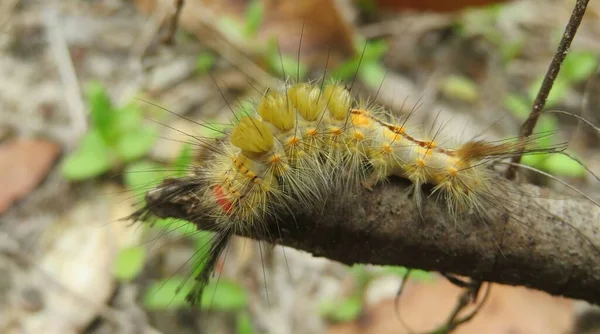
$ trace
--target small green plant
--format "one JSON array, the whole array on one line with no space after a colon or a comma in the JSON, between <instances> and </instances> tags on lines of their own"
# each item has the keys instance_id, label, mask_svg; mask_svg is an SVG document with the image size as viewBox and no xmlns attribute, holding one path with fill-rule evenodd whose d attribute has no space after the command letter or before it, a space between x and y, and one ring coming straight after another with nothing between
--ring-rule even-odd
<instances>
[{"instance_id":1,"label":"small green plant","mask_svg":"<svg viewBox=\"0 0 600 334\"><path fill-rule=\"evenodd\" d=\"M202 52L197 56L196 61L196 73L202 75L208 73L214 65L216 61L216 59L215 55L209 52Z\"/></svg>"},{"instance_id":2,"label":"small green plant","mask_svg":"<svg viewBox=\"0 0 600 334\"><path fill-rule=\"evenodd\" d=\"M245 18L244 32L246 37L255 37L259 29L263 22L264 18L264 13L265 9L264 6L264 2L259 0L252 0L248 5L246 9Z\"/></svg>"},{"instance_id":3,"label":"small green plant","mask_svg":"<svg viewBox=\"0 0 600 334\"><path fill-rule=\"evenodd\" d=\"M456 75L451 75L442 79L440 83L440 89L441 93L450 98L464 102L469 103L474 103L479 99L479 95L478 88L475 82L469 78L464 76Z\"/></svg>"},{"instance_id":4,"label":"small green plant","mask_svg":"<svg viewBox=\"0 0 600 334\"><path fill-rule=\"evenodd\" d=\"M87 90L87 100L91 113L91 128L83 137L77 150L66 157L61 169L63 176L69 180L76 181L85 180L99 176L116 167L140 158L146 154L151 148L156 139L156 129L144 124L141 110L132 104L121 107L114 107L103 86L98 83L92 83Z\"/></svg>"},{"instance_id":5,"label":"small green plant","mask_svg":"<svg viewBox=\"0 0 600 334\"><path fill-rule=\"evenodd\" d=\"M558 105L564 100L570 89L574 86L589 78L598 69L598 57L591 52L574 50L567 55L563 63L562 68L553 85L548 97L545 108L550 109ZM575 177L583 177L587 171L578 162L564 155L558 154L546 154L544 155L529 155L522 158L523 163L558 176ZM503 102L505 106L517 119L524 121L529 115L533 102L542 83L543 78L539 78L530 85L527 96L522 96L515 94L508 95ZM539 119L534 132L540 134L548 134L557 133L559 126L558 119L550 114ZM548 147L556 143L551 135L542 139L540 146Z\"/></svg>"},{"instance_id":6,"label":"small green plant","mask_svg":"<svg viewBox=\"0 0 600 334\"><path fill-rule=\"evenodd\" d=\"M320 308L320 314L326 318L334 322L347 322L355 319L362 313L364 294L370 282L381 275L387 275L404 276L409 269L399 266L381 266L379 271L374 272L370 271L363 265L354 265L350 270L356 283L356 287L353 293L349 296L340 300L326 300L321 303ZM434 278L431 273L420 270L411 270L411 279L422 281L430 281Z\"/></svg>"},{"instance_id":7,"label":"small green plant","mask_svg":"<svg viewBox=\"0 0 600 334\"><path fill-rule=\"evenodd\" d=\"M356 40L355 45L356 55L343 63L331 71L331 79L338 81L351 81L356 74L368 86L372 88L376 88L380 86L383 81L387 71L381 63L381 59L388 49L387 43L382 40L371 41L367 42L363 40Z\"/></svg>"},{"instance_id":8,"label":"small green plant","mask_svg":"<svg viewBox=\"0 0 600 334\"><path fill-rule=\"evenodd\" d=\"M136 278L142 270L146 259L146 249L142 246L133 246L121 250L118 255L114 267L114 275L117 280L125 282L130 281Z\"/></svg>"},{"instance_id":9,"label":"small green plant","mask_svg":"<svg viewBox=\"0 0 600 334\"><path fill-rule=\"evenodd\" d=\"M266 54L265 55L265 60L271 72L282 78L289 76L303 80L306 76L308 70L306 66L299 62L293 57L280 53L277 40L273 38L269 40Z\"/></svg>"},{"instance_id":10,"label":"small green plant","mask_svg":"<svg viewBox=\"0 0 600 334\"><path fill-rule=\"evenodd\" d=\"M265 10L263 1L257 0L253 0L247 5L244 17L240 20L232 15L221 15L217 21L217 25L222 33L227 35L228 39L234 42L246 43L256 36L264 19L264 12Z\"/></svg>"}]
</instances>

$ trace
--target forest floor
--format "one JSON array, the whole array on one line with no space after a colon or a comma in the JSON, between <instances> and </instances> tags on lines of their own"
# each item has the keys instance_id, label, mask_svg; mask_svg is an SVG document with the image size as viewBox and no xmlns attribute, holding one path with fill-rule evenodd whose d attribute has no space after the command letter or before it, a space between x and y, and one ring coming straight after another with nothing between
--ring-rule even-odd
<instances>
[{"instance_id":1,"label":"forest floor","mask_svg":"<svg viewBox=\"0 0 600 334\"><path fill-rule=\"evenodd\" d=\"M377 10L347 1L276 1L262 7L255 1L186 0L173 44L164 43L175 2L170 0L39 1L3 0L0 9L0 186L0 333L402 333L432 331L447 319L461 290L434 273L416 272L395 306L395 299L405 268L348 267L292 249L268 246L238 237L219 267L219 279L210 308L190 309L174 290L189 277L207 236L184 230L190 227L164 220L155 228L119 220L132 213L142 194L180 162L191 163L188 135L215 136L215 132L193 122L205 122L215 129L232 118L231 107L255 97L283 77L316 80L325 73L356 85L355 93L388 108L394 115L405 115L416 108L412 121L425 127L444 123L448 133L459 134L462 140L481 134L488 140L515 136L556 48L575 1L566 0L527 0L447 13ZM489 300L475 318L455 333L570 333L585 304L524 288L494 285ZM600 3L592 1L550 99L548 108L569 111L600 125ZM539 130L555 132L558 141L569 141L569 150L581 157L590 169L600 174L600 138L584 128L572 116L546 116ZM544 162L544 168L591 194L600 194L600 184L571 163ZM114 130L117 145L99 148L93 136ZM102 127L98 110L109 110L115 118ZM553 182L537 177L534 182L553 187ZM363 39L370 41L362 58Z\"/></svg>"}]
</instances>

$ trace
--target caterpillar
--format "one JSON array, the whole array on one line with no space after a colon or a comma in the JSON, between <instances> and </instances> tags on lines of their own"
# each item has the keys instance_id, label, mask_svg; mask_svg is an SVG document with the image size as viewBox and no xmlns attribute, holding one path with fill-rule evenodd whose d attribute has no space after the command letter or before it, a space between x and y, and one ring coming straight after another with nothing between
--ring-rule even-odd
<instances>
[{"instance_id":1,"label":"caterpillar","mask_svg":"<svg viewBox=\"0 0 600 334\"><path fill-rule=\"evenodd\" d=\"M438 198L446 208L447 214L457 222L462 215L474 215L484 222L490 219L489 212L502 201L493 190L503 184L496 181L503 177L490 167L495 162L521 153L530 154L561 152L566 146L541 147L539 141L549 134L538 134L523 140L511 139L494 142L471 140L459 145L452 145L443 139L439 130L428 134L418 133L409 125L410 114L402 121L395 120L388 111L369 102L355 99L348 88L338 83L332 82L326 83L283 83L268 90L254 103L237 113L223 137L218 140L194 137L207 151L186 181L186 186L171 188L168 182L156 188L166 197L183 195L193 198L202 215L190 217L194 222L207 221L216 233L209 254L187 299L192 305L199 301L217 262L232 236L241 231L264 229L264 223L301 210L314 211L333 194L367 191L392 176L404 178L411 182L410 193L420 213L425 201L424 186L431 185L430 195ZM131 217L140 220L145 220L153 208L145 207Z\"/></svg>"}]
</instances>

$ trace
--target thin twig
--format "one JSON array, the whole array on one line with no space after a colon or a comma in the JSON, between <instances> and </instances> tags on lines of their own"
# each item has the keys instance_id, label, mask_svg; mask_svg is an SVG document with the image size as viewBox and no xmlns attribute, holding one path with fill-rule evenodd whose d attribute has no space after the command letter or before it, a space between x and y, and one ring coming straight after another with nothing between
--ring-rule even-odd
<instances>
[{"instance_id":1,"label":"thin twig","mask_svg":"<svg viewBox=\"0 0 600 334\"><path fill-rule=\"evenodd\" d=\"M453 317L451 317L445 327L446 333L450 333L457 328L473 319L474 317L481 309L485 304L490 294L491 284L488 283L485 294L481 301L472 312L465 316L457 319L458 314L465 308L469 300L474 293L477 293L472 289L468 289L459 297L459 301L455 310L453 313Z\"/></svg>"},{"instance_id":2,"label":"thin twig","mask_svg":"<svg viewBox=\"0 0 600 334\"><path fill-rule=\"evenodd\" d=\"M172 16L169 22L168 29L167 33L163 39L163 43L171 46L174 42L174 36L178 27L182 9L184 5L185 0L175 0L175 12Z\"/></svg>"},{"instance_id":3,"label":"thin twig","mask_svg":"<svg viewBox=\"0 0 600 334\"><path fill-rule=\"evenodd\" d=\"M65 95L72 127L73 134L73 138L77 138L81 136L86 132L87 128L86 108L83 101L78 79L64 34L60 26L58 14L57 10L49 7L44 10L44 23L46 27L50 46L50 50L55 60L58 72L65 89Z\"/></svg>"},{"instance_id":4,"label":"thin twig","mask_svg":"<svg viewBox=\"0 0 600 334\"><path fill-rule=\"evenodd\" d=\"M399 306L399 301L402 294L407 284L407 282L412 271L412 269L407 269L406 273L403 275L402 279L401 284L398 290L394 301L394 305L395 313L397 318L401 323L404 328L410 333L414 333L414 332L401 316Z\"/></svg>"},{"instance_id":5,"label":"thin twig","mask_svg":"<svg viewBox=\"0 0 600 334\"><path fill-rule=\"evenodd\" d=\"M528 137L532 134L538 119L542 112L547 100L548 96L565 58L568 53L571 43L574 38L585 13L589 0L577 0L569 21L566 26L562 37L556 52L549 66L537 95L534 101L530 115L520 128L520 138L523 139ZM514 179L518 167L512 164L507 170L505 176L509 179ZM514 156L511 162L517 164L521 161L522 153Z\"/></svg>"}]
</instances>

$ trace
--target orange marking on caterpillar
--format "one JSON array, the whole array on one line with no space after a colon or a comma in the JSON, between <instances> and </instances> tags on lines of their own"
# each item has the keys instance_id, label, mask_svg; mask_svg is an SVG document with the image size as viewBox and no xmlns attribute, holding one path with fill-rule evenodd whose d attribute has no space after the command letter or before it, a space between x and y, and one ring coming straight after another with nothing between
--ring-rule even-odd
<instances>
[{"instance_id":1,"label":"orange marking on caterpillar","mask_svg":"<svg viewBox=\"0 0 600 334\"><path fill-rule=\"evenodd\" d=\"M313 136L317 136L318 134L318 133L317 129L313 128L306 130L307 135L312 137Z\"/></svg>"},{"instance_id":2,"label":"orange marking on caterpillar","mask_svg":"<svg viewBox=\"0 0 600 334\"><path fill-rule=\"evenodd\" d=\"M222 187L219 185L215 185L213 188L214 193L216 197L217 202L223 210L224 212L228 213L231 211L233 204L232 202L228 200L224 192Z\"/></svg>"},{"instance_id":3,"label":"orange marking on caterpillar","mask_svg":"<svg viewBox=\"0 0 600 334\"><path fill-rule=\"evenodd\" d=\"M372 121L370 117L365 113L357 113L353 112L352 117L352 124L356 126L367 126L371 125Z\"/></svg>"},{"instance_id":4,"label":"orange marking on caterpillar","mask_svg":"<svg viewBox=\"0 0 600 334\"><path fill-rule=\"evenodd\" d=\"M354 131L353 138L358 141L362 141L366 139L366 136L361 132L360 131L356 131L355 133Z\"/></svg>"},{"instance_id":5,"label":"orange marking on caterpillar","mask_svg":"<svg viewBox=\"0 0 600 334\"><path fill-rule=\"evenodd\" d=\"M271 156L270 161L270 163L279 163L281 161L281 157L279 155L275 154L276 155Z\"/></svg>"}]
</instances>

